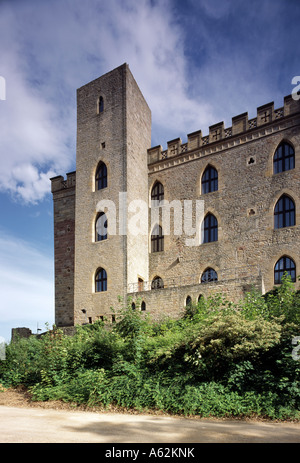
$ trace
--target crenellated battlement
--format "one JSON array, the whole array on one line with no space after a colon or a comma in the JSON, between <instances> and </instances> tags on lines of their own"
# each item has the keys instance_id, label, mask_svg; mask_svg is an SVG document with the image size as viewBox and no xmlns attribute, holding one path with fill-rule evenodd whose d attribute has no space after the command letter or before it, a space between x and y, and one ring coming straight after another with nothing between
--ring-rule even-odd
<instances>
[{"instance_id":1,"label":"crenellated battlement","mask_svg":"<svg viewBox=\"0 0 300 463\"><path fill-rule=\"evenodd\" d=\"M51 192L54 193L63 190L71 188L74 188L76 183L76 171L65 174L67 175L67 179L65 180L63 176L60 176L54 177L50 179L51 183Z\"/></svg>"},{"instance_id":2,"label":"crenellated battlement","mask_svg":"<svg viewBox=\"0 0 300 463\"><path fill-rule=\"evenodd\" d=\"M224 128L224 121L220 122L209 127L209 134L203 137L201 129L187 135L187 143L183 144L180 138L174 139L166 143L168 148L164 151L161 145L148 149L148 165L179 155L210 145L214 146L219 143L223 143L237 136L241 136L249 134L263 126L266 126L271 123L300 112L300 100L294 100L291 95L284 97L284 106L274 110L274 102L268 103L257 108L257 117L248 120L248 112L236 116L232 118L232 127Z\"/></svg>"}]
</instances>

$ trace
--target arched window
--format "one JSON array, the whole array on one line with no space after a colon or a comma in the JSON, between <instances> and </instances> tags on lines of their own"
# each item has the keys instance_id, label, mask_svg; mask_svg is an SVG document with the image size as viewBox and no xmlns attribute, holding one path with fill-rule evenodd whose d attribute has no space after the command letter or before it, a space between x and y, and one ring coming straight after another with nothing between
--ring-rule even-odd
<instances>
[{"instance_id":1,"label":"arched window","mask_svg":"<svg viewBox=\"0 0 300 463\"><path fill-rule=\"evenodd\" d=\"M207 243L211 242L218 241L218 222L216 218L213 214L209 213L210 214L207 214L204 220L204 224L203 229L204 232L203 237L203 243Z\"/></svg>"},{"instance_id":2,"label":"arched window","mask_svg":"<svg viewBox=\"0 0 300 463\"><path fill-rule=\"evenodd\" d=\"M273 161L274 174L293 169L295 168L295 155L294 150L292 146L286 142L282 142L278 147L276 151L274 156Z\"/></svg>"},{"instance_id":3,"label":"arched window","mask_svg":"<svg viewBox=\"0 0 300 463\"><path fill-rule=\"evenodd\" d=\"M202 190L202 194L213 192L218 190L218 174L217 170L213 167L212 166L208 166L205 170L202 176L202 182L201 180Z\"/></svg>"},{"instance_id":4,"label":"arched window","mask_svg":"<svg viewBox=\"0 0 300 463\"><path fill-rule=\"evenodd\" d=\"M158 276L156 276L152 281L151 285L151 289L160 289L164 288L164 284L162 278Z\"/></svg>"},{"instance_id":5,"label":"arched window","mask_svg":"<svg viewBox=\"0 0 300 463\"><path fill-rule=\"evenodd\" d=\"M141 306L141 311L145 311L146 309L146 305L144 301L142 301Z\"/></svg>"},{"instance_id":6,"label":"arched window","mask_svg":"<svg viewBox=\"0 0 300 463\"><path fill-rule=\"evenodd\" d=\"M164 251L164 238L163 231L161 226L157 224L157 225L154 226L151 236L151 253Z\"/></svg>"},{"instance_id":7,"label":"arched window","mask_svg":"<svg viewBox=\"0 0 300 463\"><path fill-rule=\"evenodd\" d=\"M277 262L274 269L274 284L280 284L283 276L286 272L290 276L292 281L296 283L296 267L295 262L291 258L287 256L282 256Z\"/></svg>"},{"instance_id":8,"label":"arched window","mask_svg":"<svg viewBox=\"0 0 300 463\"><path fill-rule=\"evenodd\" d=\"M107 218L105 213L104 212L100 212L97 216L95 224L95 241L102 241L107 239Z\"/></svg>"},{"instance_id":9,"label":"arched window","mask_svg":"<svg viewBox=\"0 0 300 463\"><path fill-rule=\"evenodd\" d=\"M102 268L101 268L96 272L95 281L95 291L98 292L102 292L107 291L107 275L106 271Z\"/></svg>"},{"instance_id":10,"label":"arched window","mask_svg":"<svg viewBox=\"0 0 300 463\"><path fill-rule=\"evenodd\" d=\"M295 225L295 203L290 197L286 195L282 195L276 204L274 211L274 227L275 229L293 226Z\"/></svg>"},{"instance_id":11,"label":"arched window","mask_svg":"<svg viewBox=\"0 0 300 463\"><path fill-rule=\"evenodd\" d=\"M99 99L98 108L98 112L101 113L104 111L104 100L102 96L100 96Z\"/></svg>"},{"instance_id":12,"label":"arched window","mask_svg":"<svg viewBox=\"0 0 300 463\"><path fill-rule=\"evenodd\" d=\"M201 277L201 283L205 283L214 281L218 281L218 277L217 273L214 269L210 268L207 268L203 273Z\"/></svg>"},{"instance_id":13,"label":"arched window","mask_svg":"<svg viewBox=\"0 0 300 463\"><path fill-rule=\"evenodd\" d=\"M132 310L135 310L136 308L135 302L132 302L131 306Z\"/></svg>"},{"instance_id":14,"label":"arched window","mask_svg":"<svg viewBox=\"0 0 300 463\"><path fill-rule=\"evenodd\" d=\"M164 200L164 189L163 185L159 182L157 181L154 185L151 191L151 202L155 202L154 205L158 205L158 203Z\"/></svg>"},{"instance_id":15,"label":"arched window","mask_svg":"<svg viewBox=\"0 0 300 463\"><path fill-rule=\"evenodd\" d=\"M106 188L107 186L107 168L104 162L101 161L98 166L96 173L95 181L96 183L96 190L100 190Z\"/></svg>"},{"instance_id":16,"label":"arched window","mask_svg":"<svg viewBox=\"0 0 300 463\"><path fill-rule=\"evenodd\" d=\"M191 296L188 295L186 299L186 304L184 305L189 306L192 304L192 300Z\"/></svg>"}]
</instances>

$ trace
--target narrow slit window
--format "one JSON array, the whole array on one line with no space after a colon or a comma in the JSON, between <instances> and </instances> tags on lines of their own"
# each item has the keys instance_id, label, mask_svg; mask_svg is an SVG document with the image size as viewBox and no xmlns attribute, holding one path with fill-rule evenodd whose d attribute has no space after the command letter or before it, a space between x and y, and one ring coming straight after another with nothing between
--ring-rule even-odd
<instances>
[{"instance_id":1,"label":"narrow slit window","mask_svg":"<svg viewBox=\"0 0 300 463\"><path fill-rule=\"evenodd\" d=\"M99 98L99 102L98 105L99 103L98 111L99 109L99 114L103 112L104 110L104 100L102 96L100 96Z\"/></svg>"}]
</instances>

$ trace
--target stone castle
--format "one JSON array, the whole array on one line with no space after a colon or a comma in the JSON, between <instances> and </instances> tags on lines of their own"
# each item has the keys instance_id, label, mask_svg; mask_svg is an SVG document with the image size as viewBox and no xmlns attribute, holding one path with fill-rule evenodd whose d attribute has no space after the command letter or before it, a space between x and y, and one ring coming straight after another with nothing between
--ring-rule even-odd
<instances>
[{"instance_id":1,"label":"stone castle","mask_svg":"<svg viewBox=\"0 0 300 463\"><path fill-rule=\"evenodd\" d=\"M132 307L150 314L155 318L165 315L178 316L186 305L210 294L221 293L231 300L238 300L253 287L264 293L280 283L283 273L287 272L299 289L298 277L300 266L300 102L290 96L284 97L284 106L275 110L272 102L257 108L257 117L249 120L247 112L232 118L232 126L226 129L223 122L210 126L208 135L203 136L201 130L188 134L186 144L179 138L168 142L166 150L159 146L151 147L151 112L128 67L124 65L77 89L77 138L76 171L51 179L54 207L55 285L55 322L57 326L71 326L93 322L105 318L113 322L115 315L110 309L118 307L118 298L130 299Z\"/></svg>"}]
</instances>

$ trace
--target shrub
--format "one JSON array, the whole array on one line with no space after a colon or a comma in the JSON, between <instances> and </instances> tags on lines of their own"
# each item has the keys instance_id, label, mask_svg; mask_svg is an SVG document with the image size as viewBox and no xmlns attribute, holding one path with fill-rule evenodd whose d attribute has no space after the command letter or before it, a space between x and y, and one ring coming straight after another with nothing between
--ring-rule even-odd
<instances>
[{"instance_id":1,"label":"shrub","mask_svg":"<svg viewBox=\"0 0 300 463\"><path fill-rule=\"evenodd\" d=\"M117 322L109 328L101 322L77 328L74 337L64 336L61 330L55 328L40 338L20 339L6 347L6 360L0 362L0 382L7 386L25 385L31 389L34 400L45 400L60 399L65 401L91 405L101 404L106 406L114 404L124 407L159 409L174 413L193 414L204 416L261 416L278 419L299 417L300 401L300 362L292 358L292 338L299 335L299 295L287 277L281 287L263 297L253 290L239 305L230 303L221 294L201 300L199 304L188 307L182 317L176 320L168 318L154 323L141 312L132 310L130 306L123 309Z\"/></svg>"}]
</instances>

